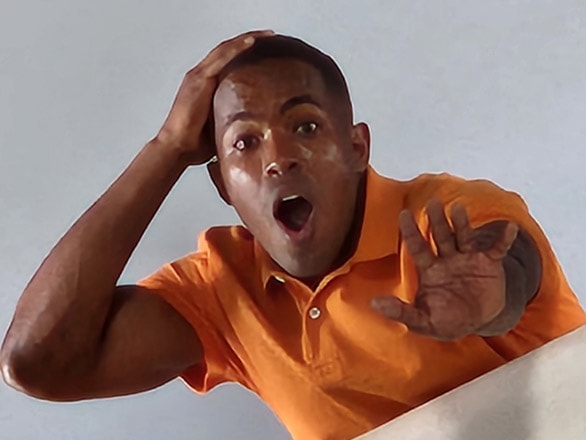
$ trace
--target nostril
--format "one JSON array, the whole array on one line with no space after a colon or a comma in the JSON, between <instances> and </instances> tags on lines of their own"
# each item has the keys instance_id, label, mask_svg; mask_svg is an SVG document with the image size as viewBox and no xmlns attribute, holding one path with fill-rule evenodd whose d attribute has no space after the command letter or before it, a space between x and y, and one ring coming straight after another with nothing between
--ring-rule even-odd
<instances>
[{"instance_id":1,"label":"nostril","mask_svg":"<svg viewBox=\"0 0 586 440\"><path fill-rule=\"evenodd\" d=\"M266 166L265 171L269 176L278 176L282 174L281 170L279 166L276 162L271 162Z\"/></svg>"},{"instance_id":2,"label":"nostril","mask_svg":"<svg viewBox=\"0 0 586 440\"><path fill-rule=\"evenodd\" d=\"M265 168L265 172L268 176L275 177L283 175L283 174L294 170L299 167L299 161L291 159L287 159L277 162L272 162L268 164Z\"/></svg>"}]
</instances>

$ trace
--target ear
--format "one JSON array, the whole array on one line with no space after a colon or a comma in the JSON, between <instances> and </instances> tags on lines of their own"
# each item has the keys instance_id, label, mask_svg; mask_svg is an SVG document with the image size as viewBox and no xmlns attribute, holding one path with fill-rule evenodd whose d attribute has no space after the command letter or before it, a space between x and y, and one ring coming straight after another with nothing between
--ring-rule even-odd
<instances>
[{"instance_id":1,"label":"ear","mask_svg":"<svg viewBox=\"0 0 586 440\"><path fill-rule=\"evenodd\" d=\"M216 156L206 165L206 166L211 179L218 193L222 199L226 204L231 205L231 202L226 189L222 175L221 170L220 164Z\"/></svg>"},{"instance_id":2,"label":"ear","mask_svg":"<svg viewBox=\"0 0 586 440\"><path fill-rule=\"evenodd\" d=\"M366 123L362 122L352 126L351 136L353 159L356 171L362 172L366 169L369 163L370 151L370 140L371 140L369 127Z\"/></svg>"}]
</instances>

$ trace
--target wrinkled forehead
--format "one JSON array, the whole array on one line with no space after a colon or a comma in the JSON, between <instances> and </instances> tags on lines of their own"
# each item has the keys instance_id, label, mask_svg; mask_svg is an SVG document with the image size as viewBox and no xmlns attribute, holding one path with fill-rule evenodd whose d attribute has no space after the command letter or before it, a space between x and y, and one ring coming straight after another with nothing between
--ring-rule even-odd
<instances>
[{"instance_id":1,"label":"wrinkled forehead","mask_svg":"<svg viewBox=\"0 0 586 440\"><path fill-rule=\"evenodd\" d=\"M295 96L310 95L317 99L326 99L325 83L321 74L316 68L304 62L292 59L267 59L255 64L242 66L229 73L219 84L215 93L213 103L214 118L216 125L220 124L233 113L244 111L258 113L269 113L280 106L283 102Z\"/></svg>"}]
</instances>

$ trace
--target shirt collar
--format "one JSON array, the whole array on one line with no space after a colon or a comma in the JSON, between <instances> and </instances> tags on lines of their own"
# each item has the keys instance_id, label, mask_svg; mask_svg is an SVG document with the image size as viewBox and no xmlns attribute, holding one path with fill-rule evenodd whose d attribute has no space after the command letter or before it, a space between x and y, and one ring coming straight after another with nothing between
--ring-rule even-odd
<instances>
[{"instance_id":1,"label":"shirt collar","mask_svg":"<svg viewBox=\"0 0 586 440\"><path fill-rule=\"evenodd\" d=\"M375 260L398 252L399 238L399 227L398 220L400 211L404 208L405 186L400 182L380 175L369 165L366 176L366 191L365 210L359 242L355 254L341 267L348 267L356 263ZM268 254L255 239L255 252L260 268L261 279L265 288L270 279L285 279L288 275Z\"/></svg>"},{"instance_id":2,"label":"shirt collar","mask_svg":"<svg viewBox=\"0 0 586 440\"><path fill-rule=\"evenodd\" d=\"M365 212L359 242L355 254L348 260L350 264L378 259L398 252L399 238L399 214L405 205L404 201L405 195L405 185L399 181L381 176L369 165L367 172Z\"/></svg>"}]
</instances>

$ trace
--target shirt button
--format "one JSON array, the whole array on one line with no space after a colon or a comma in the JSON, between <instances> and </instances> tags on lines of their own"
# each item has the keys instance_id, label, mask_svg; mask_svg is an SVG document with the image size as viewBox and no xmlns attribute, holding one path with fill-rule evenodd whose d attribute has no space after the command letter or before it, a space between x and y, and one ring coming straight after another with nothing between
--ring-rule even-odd
<instances>
[{"instance_id":1,"label":"shirt button","mask_svg":"<svg viewBox=\"0 0 586 440\"><path fill-rule=\"evenodd\" d=\"M315 320L316 319L321 315L321 310L317 307L313 307L309 309L309 316L310 318Z\"/></svg>"}]
</instances>

